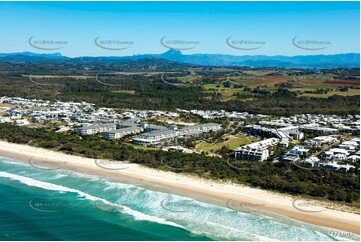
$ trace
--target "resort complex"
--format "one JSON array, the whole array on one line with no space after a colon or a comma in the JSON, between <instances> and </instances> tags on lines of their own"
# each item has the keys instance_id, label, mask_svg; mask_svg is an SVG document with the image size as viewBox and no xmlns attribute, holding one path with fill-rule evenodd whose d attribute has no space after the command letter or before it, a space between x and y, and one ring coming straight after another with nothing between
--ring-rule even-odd
<instances>
[{"instance_id":1,"label":"resort complex","mask_svg":"<svg viewBox=\"0 0 361 242\"><path fill-rule=\"evenodd\" d=\"M52 102L44 100L9 97L1 97L0 102L7 105L3 107L3 114L0 118L1 123L12 123L18 126L53 126L56 132L69 132L73 130L80 136L94 135L101 134L105 140L115 140L122 139L122 141L145 147L156 147L160 148L169 146L168 150L173 150L172 145L180 150L187 148L178 145L179 141L188 139L197 140L202 140L205 134L212 137L220 132L231 132L220 123L212 123L208 120L225 118L242 130L245 136L255 137L256 141L233 149L233 157L238 160L263 162L267 161L278 162L289 162L312 169L323 168L334 171L339 170L348 171L356 168L355 164L360 161L360 139L356 136L360 135L360 115L348 115L344 116L336 115L309 114L295 115L288 117L274 117L267 115L259 115L235 112L216 111L182 110L178 109L174 112L169 112L153 110L126 110L118 111L111 108L96 108L94 104L83 102ZM183 114L201 116L206 123L190 124L172 121L179 119ZM173 124L160 125L156 120L162 120L165 118ZM253 123L242 126L238 126L246 121ZM193 152L199 153L203 151L192 148ZM359 176L359 168L355 173Z\"/></svg>"}]
</instances>

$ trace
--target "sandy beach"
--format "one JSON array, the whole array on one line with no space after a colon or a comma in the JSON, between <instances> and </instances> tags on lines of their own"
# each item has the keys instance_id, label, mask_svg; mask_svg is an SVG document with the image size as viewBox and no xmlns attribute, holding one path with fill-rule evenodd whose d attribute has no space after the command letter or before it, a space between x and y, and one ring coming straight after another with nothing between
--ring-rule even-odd
<instances>
[{"instance_id":1,"label":"sandy beach","mask_svg":"<svg viewBox=\"0 0 361 242\"><path fill-rule=\"evenodd\" d=\"M191 176L181 175L171 172L165 172L139 166L140 165L92 159L68 155L61 153L25 145L21 145L0 141L0 156L6 157L29 163L36 167L55 167L93 175L99 175L111 180L128 181L142 185L161 189L185 196L193 197L205 201L214 203L234 209L238 209L244 211L258 210L272 213L311 224L337 229L344 231L360 234L360 215L355 213L336 210L330 208L327 203L321 203L315 200L314 201L306 200L286 195L240 185L222 183L200 179Z\"/></svg>"}]
</instances>

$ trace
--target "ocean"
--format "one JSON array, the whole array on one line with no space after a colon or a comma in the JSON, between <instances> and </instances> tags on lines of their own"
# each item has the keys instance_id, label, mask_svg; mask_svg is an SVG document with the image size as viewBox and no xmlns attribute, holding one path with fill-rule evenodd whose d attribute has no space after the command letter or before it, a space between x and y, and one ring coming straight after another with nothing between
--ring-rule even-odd
<instances>
[{"instance_id":1,"label":"ocean","mask_svg":"<svg viewBox=\"0 0 361 242\"><path fill-rule=\"evenodd\" d=\"M4 241L17 240L180 240L253 240L348 240L359 240L359 236L351 233L315 226L278 216L271 216L256 210L238 211L226 207L205 203L191 198L165 192L157 188L152 189L142 184L121 183L108 180L102 177L87 175L66 170L56 169L39 168L7 158L0 157L0 240Z\"/></svg>"}]
</instances>

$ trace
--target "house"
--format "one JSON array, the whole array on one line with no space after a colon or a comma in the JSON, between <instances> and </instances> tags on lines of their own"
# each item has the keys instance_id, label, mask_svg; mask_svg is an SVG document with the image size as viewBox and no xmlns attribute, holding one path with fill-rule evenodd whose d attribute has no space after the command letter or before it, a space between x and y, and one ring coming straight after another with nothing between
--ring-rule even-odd
<instances>
[{"instance_id":1,"label":"house","mask_svg":"<svg viewBox=\"0 0 361 242\"><path fill-rule=\"evenodd\" d=\"M310 149L307 149L302 146L296 146L286 152L286 155L295 155L302 156L307 154L309 150Z\"/></svg>"},{"instance_id":2,"label":"house","mask_svg":"<svg viewBox=\"0 0 361 242\"><path fill-rule=\"evenodd\" d=\"M348 161L346 162L353 162L351 163L360 162L360 155L350 155L352 156L348 156L346 160Z\"/></svg>"},{"instance_id":3,"label":"house","mask_svg":"<svg viewBox=\"0 0 361 242\"><path fill-rule=\"evenodd\" d=\"M348 150L355 150L359 147L359 143L355 141L349 140L351 141L346 141L342 143L339 145L337 146L340 148Z\"/></svg>"},{"instance_id":4,"label":"house","mask_svg":"<svg viewBox=\"0 0 361 242\"><path fill-rule=\"evenodd\" d=\"M347 150L339 148L333 148L327 151L322 154L321 155L321 159L323 160L330 161L334 161L332 160L339 162L339 161L343 161L347 159L346 157L350 154L349 153Z\"/></svg>"},{"instance_id":5,"label":"house","mask_svg":"<svg viewBox=\"0 0 361 242\"><path fill-rule=\"evenodd\" d=\"M21 126L29 125L31 123L26 119L20 119L18 120L14 120L14 125Z\"/></svg>"},{"instance_id":6,"label":"house","mask_svg":"<svg viewBox=\"0 0 361 242\"><path fill-rule=\"evenodd\" d=\"M64 132L70 130L70 127L64 126L59 126L57 127L55 132Z\"/></svg>"},{"instance_id":7,"label":"house","mask_svg":"<svg viewBox=\"0 0 361 242\"><path fill-rule=\"evenodd\" d=\"M293 131L289 133L289 136L293 138L295 140L300 140L304 138L304 134L303 132L299 132Z\"/></svg>"},{"instance_id":8,"label":"house","mask_svg":"<svg viewBox=\"0 0 361 242\"><path fill-rule=\"evenodd\" d=\"M281 139L281 140L279 144L280 147L283 148L287 148L289 144L289 139L288 138L285 138Z\"/></svg>"},{"instance_id":9,"label":"house","mask_svg":"<svg viewBox=\"0 0 361 242\"><path fill-rule=\"evenodd\" d=\"M296 162L300 160L301 159L299 155L295 154L288 154L290 155L286 155L282 157L282 161L289 162Z\"/></svg>"},{"instance_id":10,"label":"house","mask_svg":"<svg viewBox=\"0 0 361 242\"><path fill-rule=\"evenodd\" d=\"M0 116L0 123L4 123L11 122L11 119L8 117L4 117Z\"/></svg>"},{"instance_id":11,"label":"house","mask_svg":"<svg viewBox=\"0 0 361 242\"><path fill-rule=\"evenodd\" d=\"M301 164L306 164L307 166L307 164L311 166L312 167L318 167L318 164L320 160L318 157L314 156L311 156L305 159L306 160L301 161Z\"/></svg>"}]
</instances>

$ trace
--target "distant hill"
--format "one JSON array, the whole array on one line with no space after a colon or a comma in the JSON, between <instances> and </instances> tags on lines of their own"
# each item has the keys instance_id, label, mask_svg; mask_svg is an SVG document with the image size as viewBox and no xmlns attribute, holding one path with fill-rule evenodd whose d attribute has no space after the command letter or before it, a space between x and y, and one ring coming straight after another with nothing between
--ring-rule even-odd
<instances>
[{"instance_id":1,"label":"distant hill","mask_svg":"<svg viewBox=\"0 0 361 242\"><path fill-rule=\"evenodd\" d=\"M246 55L239 56L216 54L199 54L185 55L181 53L181 51L171 49L165 53L152 55L151 54L127 56L121 57L111 56L95 57L89 56L72 58L63 56L59 53L47 54L38 54L29 52L7 53L0 53L0 61L3 62L58 62L73 63L102 64L123 63L132 60L137 60L146 59L147 62L152 61L158 62L162 59L174 62L185 63L203 66L237 66L260 67L300 68L325 68L348 67L360 67L360 53L351 53L328 55L314 55L284 56Z\"/></svg>"}]
</instances>

